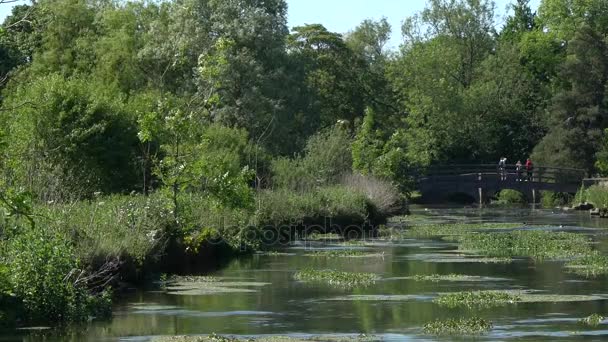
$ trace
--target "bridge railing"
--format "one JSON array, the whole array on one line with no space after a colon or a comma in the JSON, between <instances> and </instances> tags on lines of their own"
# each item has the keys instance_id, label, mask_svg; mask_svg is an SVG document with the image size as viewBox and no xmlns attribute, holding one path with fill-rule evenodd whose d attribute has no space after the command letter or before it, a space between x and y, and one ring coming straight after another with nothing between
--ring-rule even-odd
<instances>
[{"instance_id":1,"label":"bridge railing","mask_svg":"<svg viewBox=\"0 0 608 342\"><path fill-rule=\"evenodd\" d=\"M501 170L497 164L480 164L476 165L456 164L454 165L443 165L433 166L421 171L419 179L436 182L454 182L458 177L471 176L477 176L481 180L491 179L492 177L500 179L502 176L506 176L508 180L518 179L532 181L531 182L580 184L586 176L586 170L569 168L538 166L534 166L529 173L523 165L518 173L516 165L510 164L505 166L504 171Z\"/></svg>"}]
</instances>

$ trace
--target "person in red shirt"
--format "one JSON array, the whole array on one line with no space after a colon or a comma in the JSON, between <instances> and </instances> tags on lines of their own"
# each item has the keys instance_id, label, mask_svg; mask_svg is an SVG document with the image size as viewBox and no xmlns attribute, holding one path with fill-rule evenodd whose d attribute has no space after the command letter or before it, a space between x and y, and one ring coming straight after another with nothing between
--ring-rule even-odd
<instances>
[{"instance_id":1,"label":"person in red shirt","mask_svg":"<svg viewBox=\"0 0 608 342\"><path fill-rule=\"evenodd\" d=\"M528 158L525 164L526 172L528 181L532 181L533 177L533 164L530 158Z\"/></svg>"}]
</instances>

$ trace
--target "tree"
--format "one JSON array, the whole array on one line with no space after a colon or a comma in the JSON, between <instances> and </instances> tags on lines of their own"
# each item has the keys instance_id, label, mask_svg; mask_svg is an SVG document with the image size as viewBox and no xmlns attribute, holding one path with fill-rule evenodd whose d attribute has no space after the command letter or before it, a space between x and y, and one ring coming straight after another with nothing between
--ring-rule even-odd
<instances>
[{"instance_id":1,"label":"tree","mask_svg":"<svg viewBox=\"0 0 608 342\"><path fill-rule=\"evenodd\" d=\"M338 120L346 120L352 125L355 119L362 117L367 97L361 80L367 74L364 62L353 53L345 43L341 35L329 31L323 26L319 24L294 27L294 32L288 37L290 56L302 64L306 85L310 92L310 96L307 115L312 115L312 120L317 121L317 128L333 126Z\"/></svg>"},{"instance_id":2,"label":"tree","mask_svg":"<svg viewBox=\"0 0 608 342\"><path fill-rule=\"evenodd\" d=\"M137 169L132 161L136 152L136 136L135 125L124 112L120 98L113 89L78 78L65 79L58 74L39 78L33 83L20 85L9 94L6 105L14 110L0 113L6 125L6 133L12 138L7 141L6 151L10 178L13 184L25 185L28 190L44 200L63 200L90 196L95 192L109 193L133 190L136 182Z\"/></svg>"},{"instance_id":3,"label":"tree","mask_svg":"<svg viewBox=\"0 0 608 342\"><path fill-rule=\"evenodd\" d=\"M19 66L31 62L32 56L34 52L40 44L40 32L36 29L38 16L34 6L19 5L12 8L11 15L7 16L0 28L0 89L5 85L9 77L9 73Z\"/></svg>"},{"instance_id":4,"label":"tree","mask_svg":"<svg viewBox=\"0 0 608 342\"><path fill-rule=\"evenodd\" d=\"M508 17L505 25L500 33L501 38L511 42L518 42L523 34L531 31L536 28L536 14L531 11L530 4L530 0L517 0L516 3L509 6L513 11L513 15Z\"/></svg>"},{"instance_id":5,"label":"tree","mask_svg":"<svg viewBox=\"0 0 608 342\"><path fill-rule=\"evenodd\" d=\"M287 34L286 17L286 3L282 0L265 1L253 0L240 0L234 1L210 0L208 4L210 13L212 42L199 58L199 95L204 101L212 120L226 125L245 128L253 138L261 137L268 129L282 105L277 95L282 74L280 62L284 60L283 56L285 52L284 38Z\"/></svg>"},{"instance_id":6,"label":"tree","mask_svg":"<svg viewBox=\"0 0 608 342\"><path fill-rule=\"evenodd\" d=\"M534 150L534 157L546 165L583 168L591 171L595 163L594 157L602 143L603 130L607 127L608 114L606 96L608 77L608 46L605 36L588 26L584 26L577 32L575 37L569 44L567 58L559 73L559 90L553 97L547 120L548 133Z\"/></svg>"}]
</instances>

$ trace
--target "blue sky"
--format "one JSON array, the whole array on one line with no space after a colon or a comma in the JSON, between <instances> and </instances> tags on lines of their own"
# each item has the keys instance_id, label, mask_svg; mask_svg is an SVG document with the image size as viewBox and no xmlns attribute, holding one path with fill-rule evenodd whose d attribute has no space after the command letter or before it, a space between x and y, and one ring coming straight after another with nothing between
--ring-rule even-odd
<instances>
[{"instance_id":1,"label":"blue sky","mask_svg":"<svg viewBox=\"0 0 608 342\"><path fill-rule=\"evenodd\" d=\"M389 47L399 47L401 40L400 27L403 19L420 11L424 8L426 0L287 0L289 7L289 28L305 24L321 23L333 32L345 33L352 29L365 19L379 19L386 16L394 30ZM506 6L514 0L495 0L497 9L497 23L500 28L506 14ZM0 5L0 22L10 11L10 5ZM532 0L531 4L534 10L539 6L540 0ZM21 0L20 3L26 3L26 0Z\"/></svg>"}]
</instances>

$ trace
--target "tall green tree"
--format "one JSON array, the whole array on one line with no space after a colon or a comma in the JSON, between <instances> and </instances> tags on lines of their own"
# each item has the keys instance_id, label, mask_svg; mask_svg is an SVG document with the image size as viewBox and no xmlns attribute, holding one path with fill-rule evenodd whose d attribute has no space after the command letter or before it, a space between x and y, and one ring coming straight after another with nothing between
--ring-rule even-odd
<instances>
[{"instance_id":1,"label":"tall green tree","mask_svg":"<svg viewBox=\"0 0 608 342\"><path fill-rule=\"evenodd\" d=\"M608 77L608 43L605 36L588 26L584 26L576 34L574 39L569 43L567 59L561 68L559 76L559 90L553 97L546 124L549 129L548 133L535 149L535 158L547 165L584 168L592 171L595 162L594 155L601 148L603 131L608 125L608 111L606 98Z\"/></svg>"}]
</instances>

